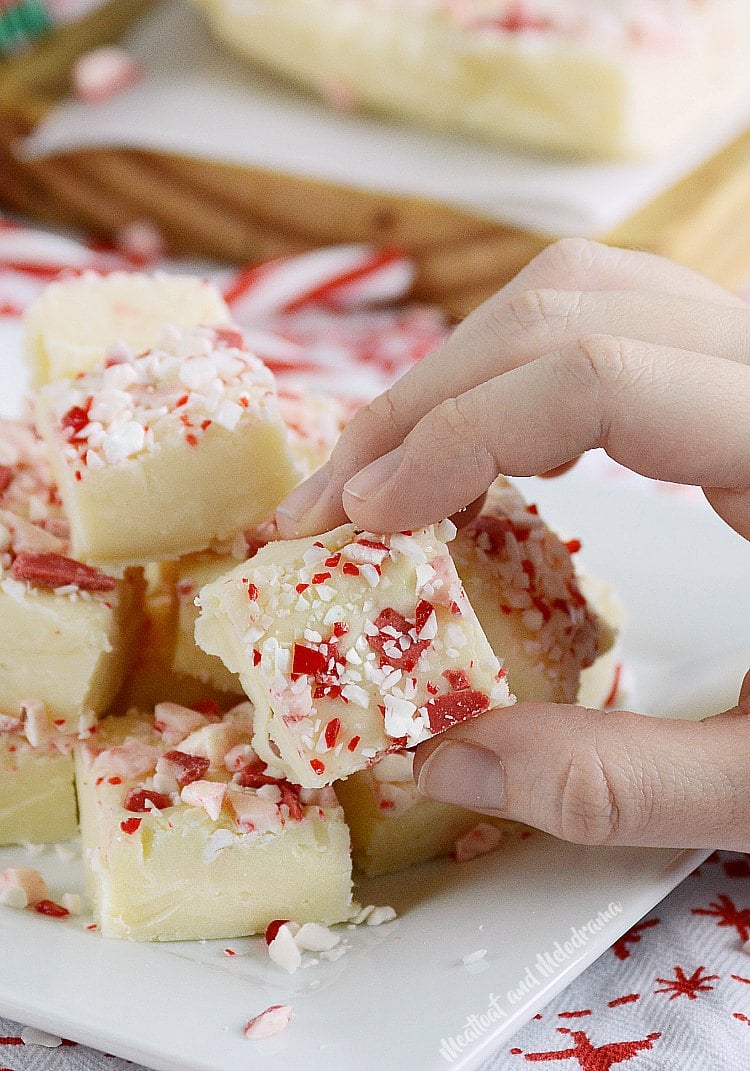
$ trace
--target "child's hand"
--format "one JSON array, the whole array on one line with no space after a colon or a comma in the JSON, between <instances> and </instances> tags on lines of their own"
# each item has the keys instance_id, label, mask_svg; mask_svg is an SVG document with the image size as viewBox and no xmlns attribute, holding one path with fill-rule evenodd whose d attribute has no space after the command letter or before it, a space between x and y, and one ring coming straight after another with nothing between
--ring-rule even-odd
<instances>
[{"instance_id":1,"label":"child's hand","mask_svg":"<svg viewBox=\"0 0 750 1071\"><path fill-rule=\"evenodd\" d=\"M620 463L651 477L701 486L716 512L739 533L750 540L750 307L696 273L649 255L617 250L576 239L552 245L458 328L447 342L357 415L347 427L327 466L290 495L277 514L283 536L321 532L349 518L369 530L394 531L426 525L474 503L499 473L514 476L540 474L571 461L589 448L602 447ZM750 851L750 673L736 709L698 723L651 719L625 712L603 713L533 702L489 713L420 746L415 764L421 790L434 798L524 821L577 842L720 847Z\"/></svg>"}]
</instances>

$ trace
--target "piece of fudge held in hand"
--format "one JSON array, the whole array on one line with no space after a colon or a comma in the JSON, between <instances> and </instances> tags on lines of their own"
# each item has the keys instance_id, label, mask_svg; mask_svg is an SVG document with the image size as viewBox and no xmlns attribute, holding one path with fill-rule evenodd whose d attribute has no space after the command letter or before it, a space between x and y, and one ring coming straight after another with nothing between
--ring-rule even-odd
<instances>
[{"instance_id":1,"label":"piece of fudge held in hand","mask_svg":"<svg viewBox=\"0 0 750 1071\"><path fill-rule=\"evenodd\" d=\"M155 348L137 356L122 346L114 346L98 367L73 379L48 385L39 395L38 422L52 455L53 467L71 527L72 548L76 555L96 563L137 564L172 558L206 548L264 520L298 480L280 415L272 372L246 349L240 332L230 326L202 326L186 330L166 329Z\"/></svg>"},{"instance_id":2,"label":"piece of fudge held in hand","mask_svg":"<svg viewBox=\"0 0 750 1071\"><path fill-rule=\"evenodd\" d=\"M22 719L0 714L0 845L28 843L41 844L68 840L76 834L78 824L71 737L51 737L35 748L27 740Z\"/></svg>"},{"instance_id":3,"label":"piece of fudge held in hand","mask_svg":"<svg viewBox=\"0 0 750 1071\"><path fill-rule=\"evenodd\" d=\"M330 924L346 920L351 912L351 867L348 829L333 789L304 790L286 780L282 772L262 761L251 748L252 706L246 702L219 718L170 703L157 704L152 717L136 712L104 720L95 739L77 748L76 773L88 886L100 931L104 936L132 940L184 940L232 938L264 931L275 918Z\"/></svg>"},{"instance_id":4,"label":"piece of fudge held in hand","mask_svg":"<svg viewBox=\"0 0 750 1071\"><path fill-rule=\"evenodd\" d=\"M256 709L253 745L262 759L280 766L293 781L309 788L329 784L367 766L388 751L415 744L491 708L511 702L503 670L482 631L455 570L445 540L453 538L456 529L449 520L420 531L384 536L361 531L349 523L317 538L270 543L247 562L202 589L198 598L201 614L196 625L196 640L207 653L219 656L230 671L237 673Z\"/></svg>"},{"instance_id":5,"label":"piece of fudge held in hand","mask_svg":"<svg viewBox=\"0 0 750 1071\"><path fill-rule=\"evenodd\" d=\"M185 329L204 323L221 323L229 320L229 310L214 284L195 277L118 272L103 276L88 271L77 278L51 283L26 313L26 358L35 388L62 378L71 378L96 366L107 348L117 340L136 353L152 349L166 324Z\"/></svg>"},{"instance_id":6,"label":"piece of fudge held in hand","mask_svg":"<svg viewBox=\"0 0 750 1071\"><path fill-rule=\"evenodd\" d=\"M469 598L493 649L503 657L509 674L509 685L518 699L575 703L582 671L591 665L614 644L614 630L591 609L580 589L571 555L581 548L577 539L564 544L545 524L534 505L528 505L510 482L501 477L490 488L482 513L458 533L450 552Z\"/></svg>"},{"instance_id":7,"label":"piece of fudge held in hand","mask_svg":"<svg viewBox=\"0 0 750 1071\"><path fill-rule=\"evenodd\" d=\"M96 716L104 712L120 687L140 620L140 577L128 574L122 581L71 558L67 526L42 444L29 424L0 420L0 713L24 721L33 707L34 715L30 740L35 746L57 735L89 731Z\"/></svg>"}]
</instances>

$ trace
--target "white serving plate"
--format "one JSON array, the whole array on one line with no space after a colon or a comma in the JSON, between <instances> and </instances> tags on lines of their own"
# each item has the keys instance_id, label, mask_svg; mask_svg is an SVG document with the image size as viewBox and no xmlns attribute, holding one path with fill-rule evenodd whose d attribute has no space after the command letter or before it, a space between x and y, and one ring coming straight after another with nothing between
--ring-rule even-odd
<instances>
[{"instance_id":1,"label":"white serving plate","mask_svg":"<svg viewBox=\"0 0 750 1071\"><path fill-rule=\"evenodd\" d=\"M337 961L310 965L290 977L268 961L261 939L155 946L106 941L85 930L88 919L57 921L0 907L0 1014L165 1071L242 1071L294 1067L296 1071L378 1071L400 1065L414 1071L436 1071L447 1066L472 1071L698 865L708 852L578 847L538 834L512 840L504 850L464 865L441 860L397 876L359 883L360 902L391 903L399 919L379 927L345 932L352 949ZM628 483L606 482L576 471L554 482L535 481L525 488L559 530L583 539L586 567L613 582L629 613L622 653L635 684L631 704L650 714L700 716L732 704L750 657L745 610L750 603L750 547L721 523L705 505ZM0 867L23 861L45 872L55 897L80 885L80 861L66 864L52 849L30 859L25 849L0 850ZM272 1003L292 1003L295 1018L285 1033L261 1043L243 1039L245 1020ZM13 416L18 410L18 341L0 335L0 410ZM465 1032L469 1016L484 1016L492 1004L495 1020L485 1019L449 1064L440 1046ZM572 931L598 919L600 912L611 915L601 926L564 950ZM488 956L471 966L462 965L462 956L483 947ZM225 946L246 953L229 959Z\"/></svg>"}]
</instances>

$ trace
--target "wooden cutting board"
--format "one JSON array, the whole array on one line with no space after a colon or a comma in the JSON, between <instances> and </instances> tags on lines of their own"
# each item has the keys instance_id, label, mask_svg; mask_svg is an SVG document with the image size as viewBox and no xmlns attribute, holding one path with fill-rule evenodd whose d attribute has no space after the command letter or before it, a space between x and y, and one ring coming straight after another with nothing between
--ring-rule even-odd
<instances>
[{"instance_id":1,"label":"wooden cutting board","mask_svg":"<svg viewBox=\"0 0 750 1071\"><path fill-rule=\"evenodd\" d=\"M33 162L19 161L12 148L68 90L70 70L76 56L99 44L117 39L131 21L152 5L153 0L115 0L75 27L48 36L29 53L0 62L0 205L54 225L77 226L107 239L129 221L146 218L157 223L173 253L196 253L237 262L250 262L331 243L358 241L397 246L411 252L419 266L415 296L439 303L454 316L461 316L502 285L549 242L549 238L423 199L363 191L261 169L186 158L170 154L121 150L86 150ZM600 240L661 253L702 271L730 288L750 280L750 131Z\"/></svg>"}]
</instances>

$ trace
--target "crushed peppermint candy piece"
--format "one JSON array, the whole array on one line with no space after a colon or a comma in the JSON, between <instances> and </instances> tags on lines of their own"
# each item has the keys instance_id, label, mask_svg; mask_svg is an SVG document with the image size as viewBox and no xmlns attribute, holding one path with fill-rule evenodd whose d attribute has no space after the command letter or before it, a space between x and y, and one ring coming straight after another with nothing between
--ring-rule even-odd
<instances>
[{"instance_id":1,"label":"crushed peppermint candy piece","mask_svg":"<svg viewBox=\"0 0 750 1071\"><path fill-rule=\"evenodd\" d=\"M379 907L371 904L363 907L351 918L350 923L355 926L364 924L370 926L377 926L389 921L394 920L397 916L395 909L389 905Z\"/></svg>"},{"instance_id":2,"label":"crushed peppermint candy piece","mask_svg":"<svg viewBox=\"0 0 750 1071\"><path fill-rule=\"evenodd\" d=\"M300 967L302 960L301 950L296 943L294 937L293 923L283 923L278 929L274 937L267 945L269 958L288 973L293 973Z\"/></svg>"},{"instance_id":3,"label":"crushed peppermint candy piece","mask_svg":"<svg viewBox=\"0 0 750 1071\"><path fill-rule=\"evenodd\" d=\"M62 1045L62 1040L59 1036L31 1027L25 1027L20 1031L20 1036L25 1046L31 1046L35 1045L47 1048L56 1048Z\"/></svg>"},{"instance_id":4,"label":"crushed peppermint candy piece","mask_svg":"<svg viewBox=\"0 0 750 1071\"><path fill-rule=\"evenodd\" d=\"M503 841L503 831L497 827L485 822L479 822L476 826L456 839L453 853L457 862L465 862L496 850Z\"/></svg>"},{"instance_id":5,"label":"crushed peppermint candy piece","mask_svg":"<svg viewBox=\"0 0 750 1071\"><path fill-rule=\"evenodd\" d=\"M274 1005L270 1006L250 1020L246 1025L243 1032L246 1038L256 1040L264 1039L280 1033L289 1026L292 1016L292 1006L288 1005Z\"/></svg>"},{"instance_id":6,"label":"crushed peppermint candy piece","mask_svg":"<svg viewBox=\"0 0 750 1071\"><path fill-rule=\"evenodd\" d=\"M9 867L0 873L0 894L7 893L11 901L20 901L19 891L26 897L26 905L35 905L46 900L48 896L47 884L41 874L32 868L26 867ZM8 906L18 906L17 902L8 902Z\"/></svg>"},{"instance_id":7,"label":"crushed peppermint candy piece","mask_svg":"<svg viewBox=\"0 0 750 1071\"><path fill-rule=\"evenodd\" d=\"M463 956L461 961L463 965L470 965L484 959L487 955L487 949L478 949Z\"/></svg>"},{"instance_id":8,"label":"crushed peppermint candy piece","mask_svg":"<svg viewBox=\"0 0 750 1071\"><path fill-rule=\"evenodd\" d=\"M339 945L343 936L328 927L315 923L303 924L294 936L294 941L298 948L312 952L320 952L329 951Z\"/></svg>"}]
</instances>

